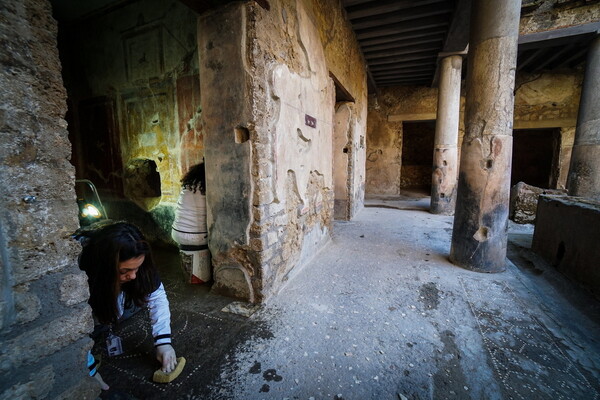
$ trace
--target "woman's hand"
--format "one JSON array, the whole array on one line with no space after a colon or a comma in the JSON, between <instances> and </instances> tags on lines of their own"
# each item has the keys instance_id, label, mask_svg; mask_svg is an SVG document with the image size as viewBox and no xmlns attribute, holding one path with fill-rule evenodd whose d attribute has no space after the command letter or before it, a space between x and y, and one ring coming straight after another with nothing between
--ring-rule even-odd
<instances>
[{"instance_id":1,"label":"woman's hand","mask_svg":"<svg viewBox=\"0 0 600 400\"><path fill-rule=\"evenodd\" d=\"M98 382L100 385L101 389L105 391L110 389L109 385L105 383L105 382L99 372L94 375L94 377Z\"/></svg>"},{"instance_id":2,"label":"woman's hand","mask_svg":"<svg viewBox=\"0 0 600 400\"><path fill-rule=\"evenodd\" d=\"M175 369L176 365L176 354L174 348L169 344L165 344L160 346L156 347L156 355L157 359L162 365L161 370L166 373L169 373Z\"/></svg>"}]
</instances>

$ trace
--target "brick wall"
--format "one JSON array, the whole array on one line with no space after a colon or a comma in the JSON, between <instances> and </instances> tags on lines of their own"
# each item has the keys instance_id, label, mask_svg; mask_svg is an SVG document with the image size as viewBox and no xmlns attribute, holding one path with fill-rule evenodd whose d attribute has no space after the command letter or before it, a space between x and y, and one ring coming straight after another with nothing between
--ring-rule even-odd
<instances>
[{"instance_id":1,"label":"brick wall","mask_svg":"<svg viewBox=\"0 0 600 400\"><path fill-rule=\"evenodd\" d=\"M66 111L66 93L62 84L60 63L56 44L57 26L51 15L51 5L45 0L3 0L0 6L0 41L1 45L0 102L0 398L55 398L76 399L95 398L100 391L94 380L86 377L85 356L92 343L87 334L93 327L90 310L87 304L88 290L85 274L77 268L77 256L81 248L68 237L78 226L74 187L74 169L69 162L71 151L64 118Z\"/></svg>"}]
</instances>

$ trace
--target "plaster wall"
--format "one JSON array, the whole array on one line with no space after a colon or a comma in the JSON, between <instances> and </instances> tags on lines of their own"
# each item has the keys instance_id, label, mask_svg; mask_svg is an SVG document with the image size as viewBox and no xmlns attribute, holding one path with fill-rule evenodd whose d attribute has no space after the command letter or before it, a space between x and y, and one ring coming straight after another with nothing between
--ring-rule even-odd
<instances>
[{"instance_id":1,"label":"plaster wall","mask_svg":"<svg viewBox=\"0 0 600 400\"><path fill-rule=\"evenodd\" d=\"M230 5L200 18L199 27L201 69L203 98L212 91L217 80L229 83L216 86L231 108L203 102L203 117L207 134L206 141L207 173L221 183L217 193L208 196L210 244L215 272L216 287L233 295L256 301L263 301L281 289L284 284L303 264L314 256L330 238L334 195L332 165L335 89L330 73L334 74L346 90L356 99L354 116L348 122L359 139L350 141L353 146L364 136L366 109L366 75L356 42L338 1L279 0L270 2L268 10L254 3ZM246 130L245 150L240 154L230 146L217 156L211 151L213 128L226 138L238 126ZM250 215L228 224L222 223L219 204L225 197L240 210L249 207ZM231 65L220 65L224 59L217 49L225 44L218 32L234 35L227 41L241 46L228 48ZM227 172L225 167L234 161L243 172L237 176ZM209 117L218 110L225 122L221 124ZM352 198L361 197L361 184L351 194ZM250 185L235 189L247 176ZM360 157L358 144L355 157Z\"/></svg>"},{"instance_id":2,"label":"plaster wall","mask_svg":"<svg viewBox=\"0 0 600 400\"><path fill-rule=\"evenodd\" d=\"M56 40L57 26L51 15L50 5L46 0L5 1L0 8L0 40L3 44L0 83L2 98L0 112L0 399L60 398L65 399L95 399L100 391L97 382L87 376L86 354L93 344L87 335L94 327L88 302L87 276L76 266L80 247L69 235L78 228L76 199L74 189L75 172L69 161L70 147L66 125L66 92L62 83Z\"/></svg>"},{"instance_id":3,"label":"plaster wall","mask_svg":"<svg viewBox=\"0 0 600 400\"><path fill-rule=\"evenodd\" d=\"M264 179L274 191L271 204L285 204L285 212L273 214L266 220L274 218L275 224L285 221L285 226L276 228L278 242L282 244L281 263L276 257L269 267L270 274L264 276L265 291L276 290L329 240L333 215L333 181L331 156L334 136L335 88L329 74L335 75L341 84L356 100L353 112L349 119L349 125L356 134L364 131L366 104L366 75L354 36L345 18L339 1L272 1L270 10L257 9L256 40L259 57L255 58L258 73L255 77L255 85L262 86L264 75L271 97L266 105L260 97L254 104L254 110L260 112L265 107L275 118L257 119L257 131L262 132L261 125L273 133L274 168L272 174L258 174L259 180ZM260 224L255 221L253 228L261 228L262 234L272 235L274 229L262 223L267 215L261 215ZM360 195L360 186L356 188L349 183L349 201ZM306 114L316 118L316 128L308 127L305 120ZM255 195L253 207L262 207L267 199ZM289 57L281 57L284 48L295 49ZM357 146L349 150L357 155L361 149ZM361 175L359 170L349 171L350 176ZM351 140L351 147L356 146L356 140Z\"/></svg>"},{"instance_id":4,"label":"plaster wall","mask_svg":"<svg viewBox=\"0 0 600 400\"><path fill-rule=\"evenodd\" d=\"M380 95L369 100L369 117L367 141L367 195L400 195L400 175L402 151L402 121L409 121L435 119L437 97L437 89L421 87L396 87L381 89ZM559 173L557 188L565 188L573 142L583 73L579 71L568 73L518 74L516 80L514 120L514 129L560 128L561 137L558 163ZM464 103L464 90L462 90L459 136L459 149L464 133L463 119Z\"/></svg>"},{"instance_id":5,"label":"plaster wall","mask_svg":"<svg viewBox=\"0 0 600 400\"><path fill-rule=\"evenodd\" d=\"M583 76L583 71L576 71L571 73L533 74L520 73L517 77L516 84L514 122L514 129L560 128L560 141L558 159L558 179L556 188L564 189L566 185L570 159L573 145Z\"/></svg>"},{"instance_id":6,"label":"plaster wall","mask_svg":"<svg viewBox=\"0 0 600 400\"><path fill-rule=\"evenodd\" d=\"M411 87L383 87L377 95L369 99L369 118L367 126L366 155L366 196L389 195L400 195L402 178L401 174L402 164L403 122L436 120L437 107L437 88ZM462 137L463 129L461 112L460 136ZM461 98L461 111L464 107L464 98ZM430 151L433 155L433 147Z\"/></svg>"},{"instance_id":7,"label":"plaster wall","mask_svg":"<svg viewBox=\"0 0 600 400\"><path fill-rule=\"evenodd\" d=\"M61 22L61 54L70 104L72 137L74 142L78 177L91 179L105 194L119 196L123 192L126 198L135 202L142 210L149 211L162 204L172 207L179 193L181 176L189 167L202 159L204 146L202 127L200 123L200 96L195 15L179 1L139 0L74 21ZM148 188L142 184L148 176L139 168L140 160L153 161L160 176L159 186ZM113 152L105 158L118 158L119 162L112 165L92 165L93 154L111 147ZM101 122L111 131L111 138L101 135L89 141L92 127ZM93 111L105 113L99 117L108 121L89 120ZM119 182L107 191L107 181L116 176ZM92 108L89 103L104 105Z\"/></svg>"}]
</instances>

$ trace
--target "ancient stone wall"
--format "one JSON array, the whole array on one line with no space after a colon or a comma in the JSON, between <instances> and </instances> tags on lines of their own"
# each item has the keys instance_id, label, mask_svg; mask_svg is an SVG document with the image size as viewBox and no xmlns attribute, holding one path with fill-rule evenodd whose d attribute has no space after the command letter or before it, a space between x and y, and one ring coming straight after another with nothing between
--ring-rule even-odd
<instances>
[{"instance_id":1,"label":"ancient stone wall","mask_svg":"<svg viewBox=\"0 0 600 400\"><path fill-rule=\"evenodd\" d=\"M250 171L251 159L254 155L251 151L249 137L251 126L250 110L249 77L246 62L246 50L243 44L246 40L247 13L244 4L236 3L201 16L198 21L198 46L199 50L202 100L202 121L205 131L207 195L207 219L209 235L209 246L212 253L214 289L231 296L243 298L253 301L260 282L260 269L255 257L249 258L249 228L251 221L250 198L253 189Z\"/></svg>"},{"instance_id":2,"label":"ancient stone wall","mask_svg":"<svg viewBox=\"0 0 600 400\"><path fill-rule=\"evenodd\" d=\"M437 89L424 87L408 87L383 87L376 96L372 97L369 101L369 122L367 126L366 177L366 195L400 195L402 178L401 174L402 164L403 122L431 121L436 119L437 105ZM463 129L461 112L459 134L462 138ZM464 97L461 97L461 110L464 109ZM433 154L433 146L430 153Z\"/></svg>"},{"instance_id":3,"label":"ancient stone wall","mask_svg":"<svg viewBox=\"0 0 600 400\"><path fill-rule=\"evenodd\" d=\"M64 118L67 108L56 41L57 26L51 15L50 4L45 0L5 0L0 7L0 40L2 44L2 68L0 74L2 101L0 110L0 399L54 398L61 399L94 399L100 391L96 381L87 377L86 354L92 343L87 334L94 328L88 303L88 288L85 274L78 269L76 258L81 248L69 235L78 228L77 208L74 190L74 169L69 162L71 151Z\"/></svg>"},{"instance_id":4,"label":"ancient stone wall","mask_svg":"<svg viewBox=\"0 0 600 400\"><path fill-rule=\"evenodd\" d=\"M244 5L234 4L202 16L199 23L201 89L203 94L203 119L206 135L208 185L214 180L220 183L218 191L208 194L210 244L215 272L216 288L253 301L262 301L278 291L289 277L329 240L333 215L332 143L335 88L331 73L356 101L348 125L353 127L350 143L355 161L361 158L360 140L365 135L366 99L366 76L359 50L351 30L343 15L340 1L279 0L269 2L268 10L253 2ZM358 166L352 171L349 198L358 199L353 206L354 213L362 202L363 167ZM204 99L218 90L223 100L214 105ZM221 214L231 212L232 207L242 213L236 222ZM226 47L227 43L242 43L242 48ZM246 207L250 207L250 221L247 217ZM224 210L223 203L232 206ZM219 152L211 147L219 145Z\"/></svg>"},{"instance_id":5,"label":"ancient stone wall","mask_svg":"<svg viewBox=\"0 0 600 400\"><path fill-rule=\"evenodd\" d=\"M565 28L577 25L598 22L600 19L600 8L597 1L593 0L580 1L574 0L545 0L541 1L531 0L527 0L523 2L519 31L520 35L528 34L556 29Z\"/></svg>"},{"instance_id":6,"label":"ancient stone wall","mask_svg":"<svg viewBox=\"0 0 600 400\"><path fill-rule=\"evenodd\" d=\"M366 75L354 36L345 18L339 1L282 0L270 2L270 10L255 8L256 21L250 28L254 72L253 84L256 89L253 106L255 115L257 142L264 144L258 149L264 157L258 159L275 161L270 165L256 169L259 180L269 192L267 196L259 190L255 192L253 203L255 219L250 232L266 246L262 254L274 251L273 257L262 260L269 267L263 271L264 293L275 293L298 268L315 255L329 238L333 216L332 150L334 133L333 120L335 101L334 82L328 77L331 73L356 101L348 123L351 128L348 166L360 156L360 134L364 135L366 106ZM361 197L361 186L354 183L363 174L359 165L349 172L348 195L351 210L356 197ZM306 121L307 115L317 122L312 126ZM262 96L260 91L264 86L267 96Z\"/></svg>"},{"instance_id":7,"label":"ancient stone wall","mask_svg":"<svg viewBox=\"0 0 600 400\"><path fill-rule=\"evenodd\" d=\"M437 89L421 87L396 87L382 89L377 97L372 98L369 103L369 119L367 141L367 195L396 195L400 193L400 178L402 150L402 122L418 120L435 120ZM560 130L560 140L557 164L559 171L557 188L565 188L574 136L581 87L582 71L538 74L518 73L516 81L514 129L556 128ZM461 123L459 130L459 147L463 132L464 89L462 90Z\"/></svg>"},{"instance_id":8,"label":"ancient stone wall","mask_svg":"<svg viewBox=\"0 0 600 400\"><path fill-rule=\"evenodd\" d=\"M553 128L560 129L560 140L557 164L559 170L557 188L565 188L573 143L583 76L583 70L570 73L558 73L536 74L521 73L517 75L515 97L514 129L530 129Z\"/></svg>"}]
</instances>

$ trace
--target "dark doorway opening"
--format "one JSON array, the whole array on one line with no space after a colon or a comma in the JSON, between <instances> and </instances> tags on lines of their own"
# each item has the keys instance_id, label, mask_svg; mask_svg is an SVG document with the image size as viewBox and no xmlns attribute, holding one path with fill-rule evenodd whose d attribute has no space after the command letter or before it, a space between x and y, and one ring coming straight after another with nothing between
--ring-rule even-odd
<instances>
[{"instance_id":1,"label":"dark doorway opening","mask_svg":"<svg viewBox=\"0 0 600 400\"><path fill-rule=\"evenodd\" d=\"M558 154L560 146L560 131L557 127L548 129L521 129L513 131L513 145L511 179L511 186L521 181L529 185L547 189L556 188L559 173L558 158Z\"/></svg>"},{"instance_id":2,"label":"dark doorway opening","mask_svg":"<svg viewBox=\"0 0 600 400\"><path fill-rule=\"evenodd\" d=\"M431 179L433 160L433 151L435 132L435 121L421 121L417 122L403 122L403 129L402 155L401 178L401 189L422 189L429 193L431 189Z\"/></svg>"},{"instance_id":3,"label":"dark doorway opening","mask_svg":"<svg viewBox=\"0 0 600 400\"><path fill-rule=\"evenodd\" d=\"M330 72L330 76L334 83L336 96L335 101L335 105L333 139L333 154L332 173L334 184L334 219L339 220L351 220L355 206L353 199L354 188L352 179L355 160L355 153L353 143L353 129L352 124L353 118L353 108L354 98L344 87L334 75Z\"/></svg>"}]
</instances>

